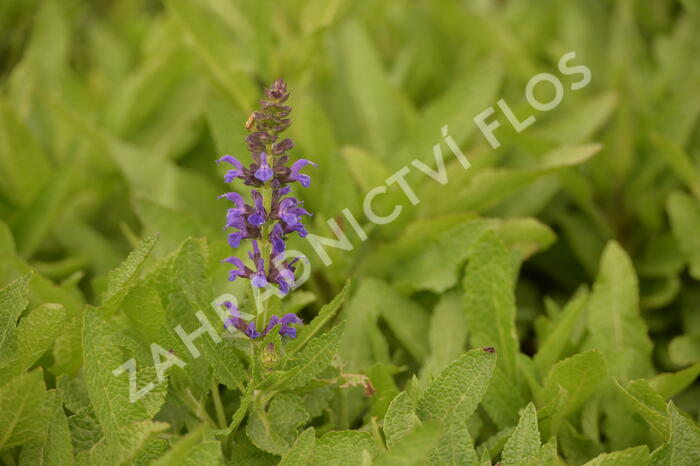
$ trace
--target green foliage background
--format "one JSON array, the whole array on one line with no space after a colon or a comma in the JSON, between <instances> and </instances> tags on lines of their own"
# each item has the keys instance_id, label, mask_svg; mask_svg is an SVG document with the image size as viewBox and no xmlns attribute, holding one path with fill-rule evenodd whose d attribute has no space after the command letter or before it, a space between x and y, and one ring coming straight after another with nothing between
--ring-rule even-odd
<instances>
[{"instance_id":1,"label":"green foliage background","mask_svg":"<svg viewBox=\"0 0 700 466\"><path fill-rule=\"evenodd\" d=\"M187 0L98 2L18 0L0 4L0 380L0 462L7 464L412 464L549 464L700 465L700 283L700 8L696 1L596 0L331 1ZM197 309L218 323L209 302L224 291L245 297L244 283L230 284L219 259L229 255L221 227L226 206L214 198L226 189L214 160L227 152L245 160L244 124L266 84L284 76L292 90L294 154L318 162L310 189L298 192L312 212L311 233L332 235L325 222L347 208L366 225L361 206L365 193L415 158L434 165L433 146L442 143L450 182L445 187L415 170L407 177L421 201L413 208L398 189L377 203L377 211L388 212L397 201L405 205L396 223L368 228L370 239L362 243L348 227L354 250L329 250L334 265L325 268L304 240L292 244L312 259L312 279L289 299L275 303L280 312L299 312L308 324L293 343L271 338L255 348L228 338L216 345L205 335L196 340L204 357L191 358L172 329L178 324L191 331L198 326ZM566 76L564 102L551 112L534 112L523 96L527 81L537 72L557 72L558 58L572 50L594 77L585 89L571 92ZM138 403L129 403L129 378L111 371L133 356L139 368L138 388L158 381L149 345L155 342L187 361L186 368L171 367L167 379ZM502 97L522 119L533 111L538 121L517 134L498 110L500 149L490 148L472 119ZM444 124L473 165L465 172L441 139Z\"/></svg>"}]
</instances>

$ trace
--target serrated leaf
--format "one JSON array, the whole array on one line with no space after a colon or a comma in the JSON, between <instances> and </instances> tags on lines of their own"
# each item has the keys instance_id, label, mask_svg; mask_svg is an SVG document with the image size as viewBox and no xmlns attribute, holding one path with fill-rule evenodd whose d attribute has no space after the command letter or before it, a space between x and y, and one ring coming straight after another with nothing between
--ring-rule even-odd
<instances>
[{"instance_id":1,"label":"serrated leaf","mask_svg":"<svg viewBox=\"0 0 700 466\"><path fill-rule=\"evenodd\" d=\"M510 253L493 232L486 232L475 243L463 282L465 297L465 308L471 346L494 346L498 353L499 365L512 380L516 380L516 354L518 350L518 343L515 327L515 303L513 289L513 268Z\"/></svg>"},{"instance_id":2,"label":"serrated leaf","mask_svg":"<svg viewBox=\"0 0 700 466\"><path fill-rule=\"evenodd\" d=\"M97 466L102 465L107 466L132 464L147 447L148 442L157 434L168 429L168 424L145 420L132 423L121 427L116 431L114 436L109 440L105 437L96 444L89 450L80 453L76 458L76 465Z\"/></svg>"},{"instance_id":3,"label":"serrated leaf","mask_svg":"<svg viewBox=\"0 0 700 466\"><path fill-rule=\"evenodd\" d=\"M0 378L4 377L8 378L18 374L31 367L51 346L62 328L66 315L65 308L59 304L46 303L40 306L21 319L16 331L18 343L18 350L16 355L9 363L7 368L0 369Z\"/></svg>"},{"instance_id":4,"label":"serrated leaf","mask_svg":"<svg viewBox=\"0 0 700 466\"><path fill-rule=\"evenodd\" d=\"M668 438L670 430L670 422L666 413L666 408L664 400L661 396L654 391L646 380L641 379L630 382L626 388L617 383L617 389L624 395L624 399L634 411L642 417L646 421L649 426L651 431L655 433L660 441L664 441Z\"/></svg>"},{"instance_id":5,"label":"serrated leaf","mask_svg":"<svg viewBox=\"0 0 700 466\"><path fill-rule=\"evenodd\" d=\"M428 380L433 376L438 375L448 364L456 359L464 350L467 338L467 327L466 318L463 308L463 295L456 290L451 292L443 294L440 300L433 310L430 324L428 337L430 348L430 352L421 369L421 379Z\"/></svg>"},{"instance_id":6,"label":"serrated leaf","mask_svg":"<svg viewBox=\"0 0 700 466\"><path fill-rule=\"evenodd\" d=\"M0 388L0 451L40 439L45 435L46 424L54 415L54 411L45 409L46 391L42 370L38 369L32 372L23 374L5 382Z\"/></svg>"},{"instance_id":7,"label":"serrated leaf","mask_svg":"<svg viewBox=\"0 0 700 466\"><path fill-rule=\"evenodd\" d=\"M274 386L287 389L291 389L301 387L305 385L323 372L330 363L335 354L343 334L345 323L344 321L324 334L313 339L298 353L287 361L287 372L274 382Z\"/></svg>"},{"instance_id":8,"label":"serrated leaf","mask_svg":"<svg viewBox=\"0 0 700 466\"><path fill-rule=\"evenodd\" d=\"M103 304L108 307L115 306L124 295L150 253L158 239L158 235L154 235L140 242L135 249L119 267L108 274L108 281L107 288L103 296Z\"/></svg>"},{"instance_id":9,"label":"serrated leaf","mask_svg":"<svg viewBox=\"0 0 700 466\"><path fill-rule=\"evenodd\" d=\"M558 362L551 369L545 378L541 398L545 404L553 400L558 395L561 386L568 393L564 406L558 413L562 418L566 418L582 406L585 401L590 397L605 379L607 374L606 364L600 352L596 350L592 350L580 353Z\"/></svg>"},{"instance_id":10,"label":"serrated leaf","mask_svg":"<svg viewBox=\"0 0 700 466\"><path fill-rule=\"evenodd\" d=\"M655 376L649 380L650 386L660 395L667 400L672 397L681 392L693 383L700 374L700 362L675 373L663 373Z\"/></svg>"},{"instance_id":11,"label":"serrated leaf","mask_svg":"<svg viewBox=\"0 0 700 466\"><path fill-rule=\"evenodd\" d=\"M84 313L82 334L85 381L91 402L106 438L115 441L119 429L135 422L144 420L148 417L145 409L140 402L132 403L130 399L128 377L124 375L117 377L112 372L123 364L121 353L116 344L115 338L109 326L98 314L98 310L94 308L87 308Z\"/></svg>"},{"instance_id":12,"label":"serrated leaf","mask_svg":"<svg viewBox=\"0 0 700 466\"><path fill-rule=\"evenodd\" d=\"M656 466L688 466L695 465L700 463L700 430L694 422L688 419L680 413L673 403L674 402L668 402L667 410L671 423L671 433L670 440L652 453L651 458L651 465Z\"/></svg>"},{"instance_id":13,"label":"serrated leaf","mask_svg":"<svg viewBox=\"0 0 700 466\"><path fill-rule=\"evenodd\" d=\"M533 457L537 454L541 444L537 421L537 414L533 403L529 403L524 410L516 427L504 447L501 464L504 466L511 466L518 465Z\"/></svg>"},{"instance_id":14,"label":"serrated leaf","mask_svg":"<svg viewBox=\"0 0 700 466\"><path fill-rule=\"evenodd\" d=\"M697 233L700 229L700 201L682 192L675 192L668 197L667 204L667 210L670 218L672 230L677 242L689 265L690 276L700 281L700 237Z\"/></svg>"},{"instance_id":15,"label":"serrated leaf","mask_svg":"<svg viewBox=\"0 0 700 466\"><path fill-rule=\"evenodd\" d=\"M467 423L460 415L454 415L442 421L445 427L430 458L430 464L437 465L447 465L456 466L477 464L477 457Z\"/></svg>"},{"instance_id":16,"label":"serrated leaf","mask_svg":"<svg viewBox=\"0 0 700 466\"><path fill-rule=\"evenodd\" d=\"M313 453L311 464L323 464L349 466L360 466L364 464L363 459L366 454L370 454L370 458L376 456L377 452L377 448L373 439L369 432L352 431L334 431L328 433L316 440Z\"/></svg>"},{"instance_id":17,"label":"serrated leaf","mask_svg":"<svg viewBox=\"0 0 700 466\"><path fill-rule=\"evenodd\" d=\"M259 448L267 452L278 455L283 455L290 449L297 436L297 427L309 420L309 415L304 408L301 400L298 396L283 393L275 396L266 409L258 402L254 402L254 408L246 426L246 433L249 439Z\"/></svg>"},{"instance_id":18,"label":"serrated leaf","mask_svg":"<svg viewBox=\"0 0 700 466\"><path fill-rule=\"evenodd\" d=\"M415 412L415 404L407 392L401 392L391 402L385 416L383 428L386 439L387 447L391 450L395 444L418 426L420 422Z\"/></svg>"},{"instance_id":19,"label":"serrated leaf","mask_svg":"<svg viewBox=\"0 0 700 466\"><path fill-rule=\"evenodd\" d=\"M437 423L421 425L409 433L395 444L395 448L375 459L374 464L381 466L394 466L412 465L421 466L425 464L428 458L440 439L442 429Z\"/></svg>"},{"instance_id":20,"label":"serrated leaf","mask_svg":"<svg viewBox=\"0 0 700 466\"><path fill-rule=\"evenodd\" d=\"M496 363L496 356L492 349L479 349L469 351L451 364L434 380L430 384L425 392L418 401L417 408L417 413L420 419L442 419L457 413L465 419L473 413L484 394L487 388Z\"/></svg>"},{"instance_id":21,"label":"serrated leaf","mask_svg":"<svg viewBox=\"0 0 700 466\"><path fill-rule=\"evenodd\" d=\"M647 446L640 446L610 453L603 453L585 464L584 466L641 466L649 464L649 450Z\"/></svg>"},{"instance_id":22,"label":"serrated leaf","mask_svg":"<svg viewBox=\"0 0 700 466\"><path fill-rule=\"evenodd\" d=\"M24 445L20 453L19 460L20 466L25 465L59 466L69 464L73 464L74 458L70 432L60 397L56 391L50 391L47 399L46 408L50 415L49 421L47 425L47 429L39 441L31 442Z\"/></svg>"},{"instance_id":23,"label":"serrated leaf","mask_svg":"<svg viewBox=\"0 0 700 466\"><path fill-rule=\"evenodd\" d=\"M19 344L16 332L17 321L28 303L27 296L31 274L27 274L15 280L5 287L0 290L0 367L5 366L12 359L16 357L19 349Z\"/></svg>"},{"instance_id":24,"label":"serrated leaf","mask_svg":"<svg viewBox=\"0 0 700 466\"><path fill-rule=\"evenodd\" d=\"M289 342L286 347L287 354L292 354L304 347L320 330L326 324L331 321L343 304L346 298L350 288L350 282L347 281L340 293L330 302L326 304L322 307L317 315L309 324L302 327L297 338Z\"/></svg>"},{"instance_id":25,"label":"serrated leaf","mask_svg":"<svg viewBox=\"0 0 700 466\"><path fill-rule=\"evenodd\" d=\"M283 457L278 466L305 466L310 464L316 439L314 427L310 427L302 432L297 438L291 448Z\"/></svg>"},{"instance_id":26,"label":"serrated leaf","mask_svg":"<svg viewBox=\"0 0 700 466\"><path fill-rule=\"evenodd\" d=\"M648 376L651 371L651 344L645 323L639 314L638 285L632 262L618 243L610 242L606 247L600 262L599 272L589 302L589 309L587 325L589 336L584 346L599 349L607 361L610 373L621 381Z\"/></svg>"}]
</instances>

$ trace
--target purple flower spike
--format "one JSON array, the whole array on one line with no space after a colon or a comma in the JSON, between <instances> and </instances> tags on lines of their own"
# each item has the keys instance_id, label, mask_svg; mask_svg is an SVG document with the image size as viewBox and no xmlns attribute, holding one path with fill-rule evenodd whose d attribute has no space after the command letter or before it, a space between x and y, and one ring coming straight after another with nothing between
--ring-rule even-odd
<instances>
[{"instance_id":1,"label":"purple flower spike","mask_svg":"<svg viewBox=\"0 0 700 466\"><path fill-rule=\"evenodd\" d=\"M260 163L260 168L255 172L255 176L259 181L265 182L272 178L274 173L267 161L267 155L264 151L260 155L261 162Z\"/></svg>"},{"instance_id":2,"label":"purple flower spike","mask_svg":"<svg viewBox=\"0 0 700 466\"><path fill-rule=\"evenodd\" d=\"M303 237L308 234L302 222L304 216L311 215L296 198L290 196L292 182L298 182L304 187L309 187L311 179L300 171L308 165L317 166L314 162L302 158L291 164L289 152L294 148L294 142L288 138L280 138L280 134L292 123L288 117L292 109L284 104L290 95L284 80L278 79L266 92L261 102L261 108L253 112L246 123L248 134L245 140L253 160L245 165L232 155L223 155L216 163L229 163L233 167L225 174L224 181L229 182L239 178L245 185L256 189L251 190L252 203L246 203L243 195L236 192L226 193L219 197L234 203L226 212L226 227L235 230L227 232L229 246L234 249L240 248L245 240L252 240L253 251L249 255L253 265L246 266L239 258L231 257L225 260L234 267L229 273L229 280L233 281L240 277L250 280L254 287L262 288L272 283L283 293L288 293L295 285L294 266L295 260L279 260L286 249L286 236L295 233ZM282 328L282 333L289 336L296 335L294 327ZM249 335L255 335L253 326Z\"/></svg>"}]
</instances>

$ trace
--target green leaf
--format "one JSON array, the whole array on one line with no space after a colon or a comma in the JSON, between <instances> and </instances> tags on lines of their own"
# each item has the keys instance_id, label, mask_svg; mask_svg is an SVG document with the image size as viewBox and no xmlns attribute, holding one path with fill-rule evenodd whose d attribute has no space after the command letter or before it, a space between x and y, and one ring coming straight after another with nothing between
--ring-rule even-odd
<instances>
[{"instance_id":1,"label":"green leaf","mask_svg":"<svg viewBox=\"0 0 700 466\"><path fill-rule=\"evenodd\" d=\"M678 411L672 401L668 403L667 411L671 421L671 434L669 442L663 445L653 452L651 456L651 465L656 466L692 466L700 463L700 430L693 421L687 418Z\"/></svg>"},{"instance_id":2,"label":"green leaf","mask_svg":"<svg viewBox=\"0 0 700 466\"><path fill-rule=\"evenodd\" d=\"M44 436L48 420L52 418L55 413L45 407L46 391L42 370L38 369L32 372L23 374L4 382L0 389L0 451L31 442L39 440Z\"/></svg>"},{"instance_id":3,"label":"green leaf","mask_svg":"<svg viewBox=\"0 0 700 466\"><path fill-rule=\"evenodd\" d=\"M291 448L298 434L297 428L309 420L309 415L304 408L301 400L298 396L284 393L275 396L266 410L257 400L246 427L246 433L249 439L259 448L267 452L278 455L283 455Z\"/></svg>"},{"instance_id":4,"label":"green leaf","mask_svg":"<svg viewBox=\"0 0 700 466\"><path fill-rule=\"evenodd\" d=\"M16 328L18 319L28 303L27 297L31 275L30 273L15 280L5 287L0 290L0 367L4 366L12 359L16 357L19 350L19 343Z\"/></svg>"},{"instance_id":5,"label":"green leaf","mask_svg":"<svg viewBox=\"0 0 700 466\"><path fill-rule=\"evenodd\" d=\"M327 368L336 352L338 346L342 337L345 325L343 321L324 334L313 339L298 353L287 361L287 367L288 371L280 376L274 383L274 387L283 387L287 389L302 387L319 375Z\"/></svg>"},{"instance_id":6,"label":"green leaf","mask_svg":"<svg viewBox=\"0 0 700 466\"><path fill-rule=\"evenodd\" d=\"M317 440L314 448L312 460L310 464L333 464L347 466L360 466L364 464L364 457L368 454L372 457L376 456L377 452L377 448L373 439L369 432L354 431L334 431L326 434Z\"/></svg>"},{"instance_id":7,"label":"green leaf","mask_svg":"<svg viewBox=\"0 0 700 466\"><path fill-rule=\"evenodd\" d=\"M467 338L467 330L466 317L463 310L463 294L456 290L442 295L440 300L435 307L431 318L428 338L431 352L421 368L421 379L426 380L437 375L446 367L463 353Z\"/></svg>"},{"instance_id":8,"label":"green leaf","mask_svg":"<svg viewBox=\"0 0 700 466\"><path fill-rule=\"evenodd\" d=\"M399 466L410 465L421 466L426 464L428 458L440 439L441 433L441 427L437 424L425 424L416 428L396 443L395 447L388 452L376 458L374 464L378 466Z\"/></svg>"},{"instance_id":9,"label":"green leaf","mask_svg":"<svg viewBox=\"0 0 700 466\"><path fill-rule=\"evenodd\" d=\"M678 365L684 365L693 364L700 361L700 334L694 334L687 334L678 336L672 339L669 345L669 356L672 362Z\"/></svg>"},{"instance_id":10,"label":"green leaf","mask_svg":"<svg viewBox=\"0 0 700 466\"><path fill-rule=\"evenodd\" d=\"M544 340L539 347L537 352L534 357L534 361L535 365L541 374L546 374L553 364L559 360L570 343L572 335L586 309L585 305L588 299L588 293L584 290L579 292L569 301L565 307L552 323L552 328Z\"/></svg>"},{"instance_id":11,"label":"green leaf","mask_svg":"<svg viewBox=\"0 0 700 466\"><path fill-rule=\"evenodd\" d=\"M134 251L132 251L124 262L116 269L109 273L107 288L103 297L103 301L107 306L112 305L123 298L154 246L158 239L158 235L154 235L141 241Z\"/></svg>"},{"instance_id":12,"label":"green leaf","mask_svg":"<svg viewBox=\"0 0 700 466\"><path fill-rule=\"evenodd\" d=\"M317 315L309 324L302 327L297 338L288 343L286 347L287 354L293 354L305 346L321 329L325 325L332 320L345 301L350 288L350 282L347 281L340 293L330 302L326 304L322 307Z\"/></svg>"},{"instance_id":13,"label":"green leaf","mask_svg":"<svg viewBox=\"0 0 700 466\"><path fill-rule=\"evenodd\" d=\"M506 443L503 451L501 465L508 466L518 465L533 457L537 454L541 444L537 421L537 414L533 403L529 403L524 410L516 427L512 434Z\"/></svg>"},{"instance_id":14,"label":"green leaf","mask_svg":"<svg viewBox=\"0 0 700 466\"><path fill-rule=\"evenodd\" d=\"M403 438L421 424L415 412L415 404L406 391L400 393L394 398L390 404L384 419L383 429L386 439L387 446L390 450Z\"/></svg>"},{"instance_id":15,"label":"green leaf","mask_svg":"<svg viewBox=\"0 0 700 466\"><path fill-rule=\"evenodd\" d=\"M466 419L473 413L484 394L487 388L496 363L496 354L491 348L482 349L480 348L469 351L451 364L434 380L430 383L427 389L418 401L417 410L420 419L443 419L450 415L458 415Z\"/></svg>"},{"instance_id":16,"label":"green leaf","mask_svg":"<svg viewBox=\"0 0 700 466\"><path fill-rule=\"evenodd\" d=\"M310 464L316 439L314 427L310 427L302 432L297 438L291 448L282 458L278 466L305 466Z\"/></svg>"},{"instance_id":17,"label":"green leaf","mask_svg":"<svg viewBox=\"0 0 700 466\"><path fill-rule=\"evenodd\" d=\"M430 464L437 465L449 465L456 466L477 464L477 456L473 445L473 441L468 428L467 421L458 415L455 415L441 421L445 428L430 459Z\"/></svg>"},{"instance_id":18,"label":"green leaf","mask_svg":"<svg viewBox=\"0 0 700 466\"><path fill-rule=\"evenodd\" d=\"M624 399L632 409L644 419L649 426L651 431L656 434L657 438L662 441L667 440L670 432L670 422L666 412L666 408L664 400L659 394L654 391L646 380L642 379L630 382L626 388L617 383L617 389L624 395Z\"/></svg>"},{"instance_id":19,"label":"green leaf","mask_svg":"<svg viewBox=\"0 0 700 466\"><path fill-rule=\"evenodd\" d=\"M677 142L659 133L654 132L651 136L651 140L658 153L663 157L674 172L678 178L680 178L699 200L700 198L700 175L689 156Z\"/></svg>"},{"instance_id":20,"label":"green leaf","mask_svg":"<svg viewBox=\"0 0 700 466\"><path fill-rule=\"evenodd\" d=\"M68 464L73 464L74 459L73 454L73 446L71 442L71 436L61 400L56 391L50 391L47 399L46 408L50 414L50 419L48 423L46 432L36 441L24 444L20 453L19 460L19 465L35 465L58 466Z\"/></svg>"},{"instance_id":21,"label":"green leaf","mask_svg":"<svg viewBox=\"0 0 700 466\"><path fill-rule=\"evenodd\" d=\"M513 289L514 274L510 253L493 232L487 232L474 244L472 253L463 282L465 293L465 309L472 346L494 346L498 352L499 365L512 380L516 380L516 365L515 358L519 347L515 327L515 303Z\"/></svg>"},{"instance_id":22,"label":"green leaf","mask_svg":"<svg viewBox=\"0 0 700 466\"><path fill-rule=\"evenodd\" d=\"M607 374L606 364L600 352L596 350L590 350L570 357L555 364L548 373L544 380L542 395L543 404L550 402L556 398L561 386L567 393L566 403L557 415L566 418L582 406L606 378Z\"/></svg>"},{"instance_id":23,"label":"green leaf","mask_svg":"<svg viewBox=\"0 0 700 466\"><path fill-rule=\"evenodd\" d=\"M58 304L47 303L40 306L21 319L16 331L18 343L18 350L15 357L9 363L8 368L0 369L0 377L10 377L16 375L31 367L52 345L56 337L62 329L66 314L64 307Z\"/></svg>"},{"instance_id":24,"label":"green leaf","mask_svg":"<svg viewBox=\"0 0 700 466\"><path fill-rule=\"evenodd\" d=\"M81 452L76 458L76 464L88 466L104 466L133 464L141 454L145 453L149 442L157 434L168 429L168 424L147 420L136 422L120 427L110 441L105 437L87 451Z\"/></svg>"},{"instance_id":25,"label":"green leaf","mask_svg":"<svg viewBox=\"0 0 700 466\"><path fill-rule=\"evenodd\" d=\"M585 464L584 466L639 466L648 465L650 460L648 447L644 445L610 453L603 453Z\"/></svg>"},{"instance_id":26,"label":"green leaf","mask_svg":"<svg viewBox=\"0 0 700 466\"><path fill-rule=\"evenodd\" d=\"M700 201L682 192L674 192L668 197L667 204L667 210L670 218L672 230L677 242L689 265L690 276L700 281L700 238L697 234L700 229Z\"/></svg>"},{"instance_id":27,"label":"green leaf","mask_svg":"<svg viewBox=\"0 0 700 466\"><path fill-rule=\"evenodd\" d=\"M119 429L135 422L144 420L148 417L145 409L140 402L131 403L130 398L128 377L123 374L117 377L112 372L121 366L126 360L121 357L121 352L117 346L115 338L108 324L98 314L98 309L88 307L84 313L82 334L85 381L91 402L103 431L108 441L118 442Z\"/></svg>"},{"instance_id":28,"label":"green leaf","mask_svg":"<svg viewBox=\"0 0 700 466\"><path fill-rule=\"evenodd\" d=\"M682 370L674 373L663 373L655 376L649 380L650 386L660 395L667 400L673 397L684 390L694 382L700 374L700 362Z\"/></svg>"},{"instance_id":29,"label":"green leaf","mask_svg":"<svg viewBox=\"0 0 700 466\"><path fill-rule=\"evenodd\" d=\"M588 341L583 346L599 349L606 359L611 374L622 381L648 376L651 371L650 359L652 346L647 333L647 328L639 312L637 279L630 259L618 243L610 242L606 247L600 262L599 272L589 302L589 309L587 326L589 333Z\"/></svg>"}]
</instances>

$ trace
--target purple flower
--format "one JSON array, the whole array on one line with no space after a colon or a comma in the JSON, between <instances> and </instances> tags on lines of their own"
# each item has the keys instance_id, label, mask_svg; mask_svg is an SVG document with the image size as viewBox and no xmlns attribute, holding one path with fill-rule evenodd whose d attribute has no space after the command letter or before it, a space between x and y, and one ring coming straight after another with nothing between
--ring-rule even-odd
<instances>
[{"instance_id":1,"label":"purple flower","mask_svg":"<svg viewBox=\"0 0 700 466\"><path fill-rule=\"evenodd\" d=\"M255 210L252 214L248 216L248 220L251 225L258 227L265 223L267 218L263 203L262 197L258 191L253 190L251 191L255 206Z\"/></svg>"},{"instance_id":2,"label":"purple flower","mask_svg":"<svg viewBox=\"0 0 700 466\"><path fill-rule=\"evenodd\" d=\"M270 241L273 247L272 252L275 256L283 253L286 247L283 237L284 233L282 226L278 223L276 223L273 228L269 236Z\"/></svg>"},{"instance_id":3,"label":"purple flower","mask_svg":"<svg viewBox=\"0 0 700 466\"><path fill-rule=\"evenodd\" d=\"M216 163L226 162L234 166L235 168L228 171L225 176L223 180L227 183L229 183L236 178L240 178L244 175L242 163L234 157L230 155L225 155L218 159Z\"/></svg>"},{"instance_id":4,"label":"purple flower","mask_svg":"<svg viewBox=\"0 0 700 466\"><path fill-rule=\"evenodd\" d=\"M256 178L261 181L264 182L268 181L273 175L273 171L267 161L267 155L265 152L261 152L260 157L261 160L259 168L256 170L255 175Z\"/></svg>"},{"instance_id":5,"label":"purple flower","mask_svg":"<svg viewBox=\"0 0 700 466\"><path fill-rule=\"evenodd\" d=\"M317 164L308 160L304 159L300 159L294 163L290 169L290 174L287 178L291 181L297 181L304 187L310 187L310 177L307 175L298 173L300 170L307 165L317 166Z\"/></svg>"},{"instance_id":6,"label":"purple flower","mask_svg":"<svg viewBox=\"0 0 700 466\"><path fill-rule=\"evenodd\" d=\"M289 326L292 324L302 324L303 322L295 313L289 313L280 318L275 315L272 316L267 326L263 332L263 335L267 335L276 325L280 324L279 335L288 336L295 339L297 335L297 328Z\"/></svg>"},{"instance_id":7,"label":"purple flower","mask_svg":"<svg viewBox=\"0 0 700 466\"><path fill-rule=\"evenodd\" d=\"M293 226L299 223L299 218L303 215L309 215L311 214L301 207L296 207L300 204L298 200L292 197L288 197L281 201L276 212L276 216L286 223L289 226Z\"/></svg>"}]
</instances>

